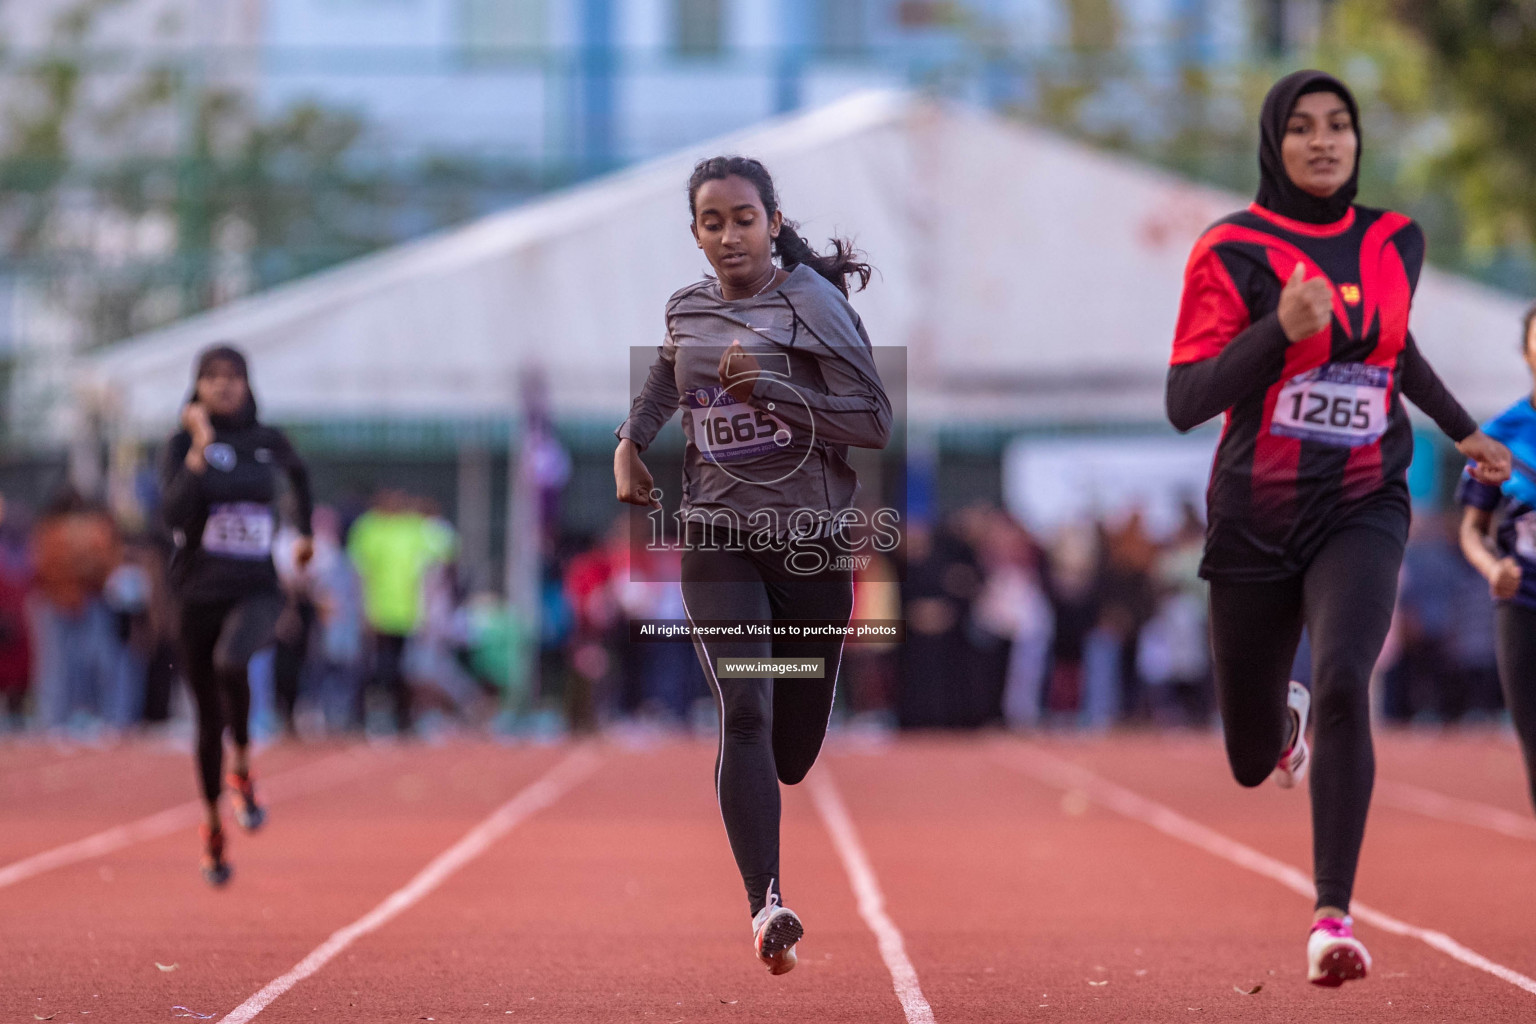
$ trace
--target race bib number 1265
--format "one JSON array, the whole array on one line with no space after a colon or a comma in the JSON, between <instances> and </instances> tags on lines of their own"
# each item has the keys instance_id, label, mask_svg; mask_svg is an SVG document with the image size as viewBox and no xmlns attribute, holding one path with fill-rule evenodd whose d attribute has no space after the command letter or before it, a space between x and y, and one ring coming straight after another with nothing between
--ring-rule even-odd
<instances>
[{"instance_id":1,"label":"race bib number 1265","mask_svg":"<svg viewBox=\"0 0 1536 1024\"><path fill-rule=\"evenodd\" d=\"M1357 363L1329 363L1286 381L1278 395L1269 429L1271 434L1345 447L1355 447L1374 443L1387 429L1390 372L1388 367Z\"/></svg>"}]
</instances>

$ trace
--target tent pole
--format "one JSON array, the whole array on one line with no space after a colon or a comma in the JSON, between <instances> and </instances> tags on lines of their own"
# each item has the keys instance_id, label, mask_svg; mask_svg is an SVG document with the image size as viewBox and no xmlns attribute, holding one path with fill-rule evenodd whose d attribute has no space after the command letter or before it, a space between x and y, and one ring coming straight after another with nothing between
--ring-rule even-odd
<instances>
[{"instance_id":1,"label":"tent pole","mask_svg":"<svg viewBox=\"0 0 1536 1024\"><path fill-rule=\"evenodd\" d=\"M508 602L520 627L511 633L513 677L529 680L530 699L536 703L543 695L542 679L538 677L541 629L542 552L543 546L542 505L537 461L544 429L538 374L525 370L521 382L520 416L514 417L510 426L508 469L509 489L506 547L506 581Z\"/></svg>"},{"instance_id":2,"label":"tent pole","mask_svg":"<svg viewBox=\"0 0 1536 1024\"><path fill-rule=\"evenodd\" d=\"M457 518L461 540L463 563L468 569L468 582L473 590L484 590L491 581L491 456L482 442L475 440L462 442L458 449L457 482Z\"/></svg>"},{"instance_id":3,"label":"tent pole","mask_svg":"<svg viewBox=\"0 0 1536 1024\"><path fill-rule=\"evenodd\" d=\"M77 397L73 411L67 462L67 477L70 487L77 493L89 499L103 497L105 474L102 459L104 427L102 412L97 403L87 398Z\"/></svg>"}]
</instances>

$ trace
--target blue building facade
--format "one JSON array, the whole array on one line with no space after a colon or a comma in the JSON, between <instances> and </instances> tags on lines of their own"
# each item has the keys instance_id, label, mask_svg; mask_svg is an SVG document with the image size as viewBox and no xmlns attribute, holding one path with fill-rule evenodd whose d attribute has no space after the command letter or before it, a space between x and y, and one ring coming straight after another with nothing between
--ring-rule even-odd
<instances>
[{"instance_id":1,"label":"blue building facade","mask_svg":"<svg viewBox=\"0 0 1536 1024\"><path fill-rule=\"evenodd\" d=\"M552 182L582 177L865 88L914 84L943 89L989 106L1031 106L1052 83L1091 79L1103 105L1144 127L1157 122L1135 112L1150 87L1174 82L1192 66L1222 69L1247 58L1263 40L1264 0L264 0L261 27L261 101L275 110L305 99L354 112L369 128L371 146L401 157L444 152L528 164Z\"/></svg>"}]
</instances>

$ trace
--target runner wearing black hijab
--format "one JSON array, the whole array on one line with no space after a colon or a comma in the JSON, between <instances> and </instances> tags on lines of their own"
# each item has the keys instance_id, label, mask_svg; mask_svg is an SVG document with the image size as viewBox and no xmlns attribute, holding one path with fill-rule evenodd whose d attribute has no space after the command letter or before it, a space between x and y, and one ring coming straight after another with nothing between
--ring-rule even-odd
<instances>
[{"instance_id":1,"label":"runner wearing black hijab","mask_svg":"<svg viewBox=\"0 0 1536 1024\"><path fill-rule=\"evenodd\" d=\"M1279 80L1268 94L1261 114L1260 185L1256 202L1207 229L1189 259L1167 385L1168 418L1182 432L1226 414L1208 493L1208 531L1201 573L1209 582L1214 665L1228 758L1238 782L1254 787L1273 774L1287 788L1304 778L1308 768L1307 721L1314 698L1317 771L1311 773L1316 912L1308 944L1308 978L1332 987L1367 974L1371 957L1354 935L1348 911L1374 776L1367 685L1389 627L1410 516L1406 471L1412 456L1412 435L1404 395L1430 416L1470 461L1477 479L1496 484L1510 475L1509 451L1483 434L1425 361L1407 326L1425 252L1419 226L1402 214L1355 205L1360 151L1359 109L1344 83L1319 71L1301 71ZM1304 625L1312 639L1314 695L1287 678Z\"/></svg>"},{"instance_id":2,"label":"runner wearing black hijab","mask_svg":"<svg viewBox=\"0 0 1536 1024\"><path fill-rule=\"evenodd\" d=\"M207 817L202 829L204 876L211 885L223 885L230 876L219 809L224 730L228 727L234 744L234 765L228 781L234 792L236 819L249 832L265 821L265 811L257 803L248 759L250 694L246 667L252 655L273 641L273 631L284 604L271 554L275 522L276 475L284 472L292 488L301 538L294 556L301 567L312 557L311 524L312 501L306 467L282 432L259 422L244 355L230 346L218 346L201 353L196 366L193 391L181 414L182 429L168 440L161 472L162 515L176 542L169 578L180 602L183 665L198 711L197 763Z\"/></svg>"}]
</instances>

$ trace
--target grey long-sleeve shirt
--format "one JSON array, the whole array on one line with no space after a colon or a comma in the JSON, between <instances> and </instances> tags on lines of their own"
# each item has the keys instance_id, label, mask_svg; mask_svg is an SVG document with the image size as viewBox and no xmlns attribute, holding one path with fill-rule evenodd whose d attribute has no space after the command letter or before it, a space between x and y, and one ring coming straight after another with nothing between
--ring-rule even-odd
<instances>
[{"instance_id":1,"label":"grey long-sleeve shirt","mask_svg":"<svg viewBox=\"0 0 1536 1024\"><path fill-rule=\"evenodd\" d=\"M796 266L779 287L756 297L732 301L722 298L718 282L707 278L677 291L666 304L666 338L642 388L616 435L645 449L679 408L684 410L685 453L682 508L708 514L721 511L734 515L744 528L784 531L796 512L835 513L852 506L859 484L845 457L848 446L884 449L890 437L892 414L862 322L844 295L809 267ZM746 404L739 404L719 385L719 358L734 340L758 358L763 374Z\"/></svg>"}]
</instances>

